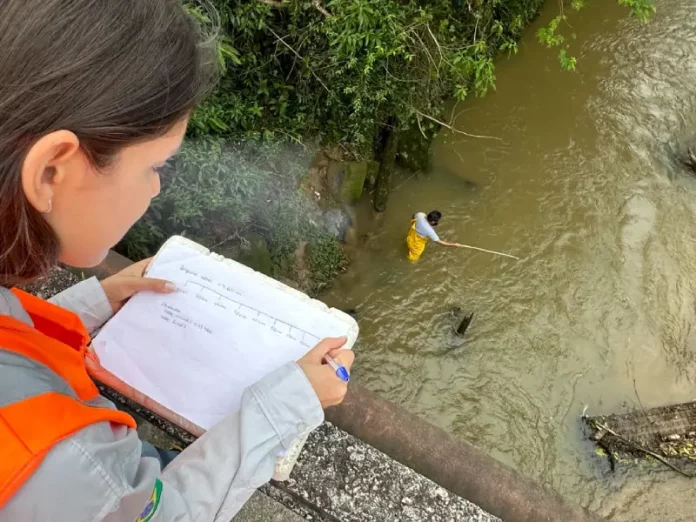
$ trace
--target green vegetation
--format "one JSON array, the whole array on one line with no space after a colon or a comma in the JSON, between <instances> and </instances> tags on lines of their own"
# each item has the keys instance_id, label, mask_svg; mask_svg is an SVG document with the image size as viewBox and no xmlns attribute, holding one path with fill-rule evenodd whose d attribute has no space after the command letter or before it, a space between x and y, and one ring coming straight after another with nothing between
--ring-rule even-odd
<instances>
[{"instance_id":1,"label":"green vegetation","mask_svg":"<svg viewBox=\"0 0 696 522\"><path fill-rule=\"evenodd\" d=\"M572 12L577 12L586 6L586 0L559 0L560 13L546 26L541 28L537 31L537 37L540 43L550 48L559 48L559 52L558 56L560 65L564 70L571 71L575 70L577 65L577 59L569 54L569 47L567 41L567 37L562 34L561 26L569 27L568 22L567 7ZM618 0L619 4L629 8L632 16L643 22L647 22L656 10L653 0Z\"/></svg>"},{"instance_id":2,"label":"green vegetation","mask_svg":"<svg viewBox=\"0 0 696 522\"><path fill-rule=\"evenodd\" d=\"M515 53L523 29L537 13L543 0L331 0L323 4L316 0L260 0L240 2L215 0L223 36L219 55L225 66L219 89L195 115L191 132L239 139L302 140L308 136L321 138L325 143L346 143L361 154L371 155L376 135L388 121L403 127L418 123L423 127L435 126L432 118L439 119L448 98L463 99L470 95L482 96L495 87L494 58L500 52Z\"/></svg>"},{"instance_id":3,"label":"green vegetation","mask_svg":"<svg viewBox=\"0 0 696 522\"><path fill-rule=\"evenodd\" d=\"M188 143L170 169L175 174L164 180L162 193L144 218L118 248L133 259L151 255L166 236L182 233L235 258L247 244L249 235L261 236L268 243L275 277L291 277L297 268L294 256L299 241L309 241L308 266L315 275L310 285L314 291L329 281L345 263L338 243L323 229L317 204L299 188L311 158L304 144L340 145L352 159L377 159L383 162L379 176L380 208L384 208L397 140L391 134L431 137L439 127L446 100L482 96L495 87L495 57L517 53L521 32L537 14L544 0L205 0L184 0L190 13L204 26L216 29L216 58L220 68L220 85L192 117ZM561 1L561 14L537 34L541 43L558 49L563 68L575 69L576 59L570 56L561 29L567 18L562 8L580 9L583 0ZM644 20L655 10L650 0L618 0ZM204 8L210 1L216 9Z\"/></svg>"},{"instance_id":4,"label":"green vegetation","mask_svg":"<svg viewBox=\"0 0 696 522\"><path fill-rule=\"evenodd\" d=\"M307 240L320 246L311 250L312 277L304 283L303 290L317 293L346 263L338 242L323 228L321 211L298 186L306 172L310 155L299 145L261 144L237 144L214 138L190 139L183 150L162 175L163 189L159 197L155 198L147 214L138 222L118 248L121 253L133 259L140 259L152 255L167 237L177 234L185 235L229 257L255 261L253 268L268 272L258 240L263 237L271 265L271 276L293 279L295 267L292 257L298 241ZM244 255L251 250L255 251L249 256Z\"/></svg>"}]
</instances>

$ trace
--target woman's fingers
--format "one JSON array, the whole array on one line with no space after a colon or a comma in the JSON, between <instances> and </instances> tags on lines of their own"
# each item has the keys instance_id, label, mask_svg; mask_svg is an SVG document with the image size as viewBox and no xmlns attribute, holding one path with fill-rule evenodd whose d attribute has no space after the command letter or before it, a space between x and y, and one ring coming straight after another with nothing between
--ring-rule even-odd
<instances>
[{"instance_id":1,"label":"woman's fingers","mask_svg":"<svg viewBox=\"0 0 696 522\"><path fill-rule=\"evenodd\" d=\"M124 277L121 283L121 287L125 294L133 295L136 293L144 291L158 293L171 293L176 290L176 286L172 283L166 280L154 278L142 277Z\"/></svg>"},{"instance_id":2,"label":"woman's fingers","mask_svg":"<svg viewBox=\"0 0 696 522\"><path fill-rule=\"evenodd\" d=\"M354 361L355 355L352 350L342 349L331 350L328 355L336 362L342 365L350 371L352 365Z\"/></svg>"},{"instance_id":3,"label":"woman's fingers","mask_svg":"<svg viewBox=\"0 0 696 522\"><path fill-rule=\"evenodd\" d=\"M151 260L147 259L130 266L118 273L101 281L101 284L114 312L118 311L130 297L139 292L170 293L174 292L176 288L174 284L168 281L162 279L142 277Z\"/></svg>"},{"instance_id":4,"label":"woman's fingers","mask_svg":"<svg viewBox=\"0 0 696 522\"><path fill-rule=\"evenodd\" d=\"M347 382L340 379L329 365L325 364L324 359L327 355L333 358L337 363L342 365L349 371L355 357L351 350L341 350L348 340L344 337L338 338L328 338L323 340L297 362L307 377L324 408L339 404L343 399L347 390Z\"/></svg>"},{"instance_id":5,"label":"woman's fingers","mask_svg":"<svg viewBox=\"0 0 696 522\"><path fill-rule=\"evenodd\" d=\"M114 275L123 276L130 276L143 277L153 258L147 258L131 265L120 271Z\"/></svg>"},{"instance_id":6,"label":"woman's fingers","mask_svg":"<svg viewBox=\"0 0 696 522\"><path fill-rule=\"evenodd\" d=\"M321 341L304 356L299 360L311 363L320 364L325 356L330 352L338 349L344 346L347 341L346 337L339 337L337 338L326 338Z\"/></svg>"}]
</instances>

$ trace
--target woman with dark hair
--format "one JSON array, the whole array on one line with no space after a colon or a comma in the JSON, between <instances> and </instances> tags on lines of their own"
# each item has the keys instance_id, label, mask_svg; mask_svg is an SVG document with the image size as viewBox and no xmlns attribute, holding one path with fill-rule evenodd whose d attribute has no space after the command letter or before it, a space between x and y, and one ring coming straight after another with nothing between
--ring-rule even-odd
<instances>
[{"instance_id":1,"label":"woman with dark hair","mask_svg":"<svg viewBox=\"0 0 696 522\"><path fill-rule=\"evenodd\" d=\"M412 218L409 231L406 240L408 252L408 259L413 262L418 261L423 253L428 242L431 240L442 246L451 247L464 247L457 243L448 242L440 239L434 228L438 225L442 215L441 211L434 210L426 214L422 212L417 212Z\"/></svg>"},{"instance_id":2,"label":"woman with dark hair","mask_svg":"<svg viewBox=\"0 0 696 522\"><path fill-rule=\"evenodd\" d=\"M141 277L142 265L103 281L88 280L46 302L10 287L45 274L58 261L80 267L96 266L142 215L160 189L159 170L179 148L192 110L211 85L213 60L202 46L199 31L177 0L4 0L0 1L0 283L0 522L229 521L256 488L270 479L277 455L323 421L323 407L341 402L347 388L321 360L328 352L349 368L353 357L350 351L338 351L345 339L325 339L299 362L288 364L245 391L241 411L224 419L162 470L162 461L144 451L132 418L101 397L86 373L84 359L90 332L102 325L136 291L171 292L168 282Z\"/></svg>"}]
</instances>

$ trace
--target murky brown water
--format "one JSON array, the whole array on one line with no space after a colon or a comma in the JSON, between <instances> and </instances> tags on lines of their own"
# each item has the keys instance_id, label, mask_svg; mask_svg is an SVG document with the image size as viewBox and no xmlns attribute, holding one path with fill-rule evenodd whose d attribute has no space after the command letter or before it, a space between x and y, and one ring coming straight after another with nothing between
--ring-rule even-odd
<instances>
[{"instance_id":1,"label":"murky brown water","mask_svg":"<svg viewBox=\"0 0 696 522\"><path fill-rule=\"evenodd\" d=\"M434 171L430 176L398 180L387 211L372 224L374 235L357 255L351 269L326 297L331 304L358 307L361 335L356 373L359 382L572 498L618 521L694 520L693 483L667 472L638 468L611 474L582 435L578 418L587 404L591 413L622 411L638 407L637 393L645 408L696 399L696 222L696 181L673 158L696 132L696 5L693 0L672 0L659 3L657 17L646 26L629 19L615 1L604 0L571 18L580 68L576 74L562 73L554 55L534 42L532 27L519 55L498 65L498 93L455 107L459 129L500 137L504 141L474 140L446 132L435 143ZM412 212L436 208L445 213L439 231L444 238L516 254L523 259L517 262L480 253L429 246L421 262L413 267L404 256L404 238ZM464 344L452 336L450 309L455 306L477 312ZM556 13L556 3L550 2L545 19Z\"/></svg>"}]
</instances>

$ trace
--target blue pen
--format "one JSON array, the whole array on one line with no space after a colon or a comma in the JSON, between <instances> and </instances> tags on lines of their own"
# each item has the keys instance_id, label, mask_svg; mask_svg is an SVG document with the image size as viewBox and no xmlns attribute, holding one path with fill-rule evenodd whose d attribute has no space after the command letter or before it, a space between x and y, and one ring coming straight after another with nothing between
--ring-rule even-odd
<instances>
[{"instance_id":1,"label":"blue pen","mask_svg":"<svg viewBox=\"0 0 696 522\"><path fill-rule=\"evenodd\" d=\"M335 372L338 378L345 382L349 382L350 378L350 375L348 371L343 365L339 364L335 361L329 356L325 354L324 359L331 367Z\"/></svg>"}]
</instances>

